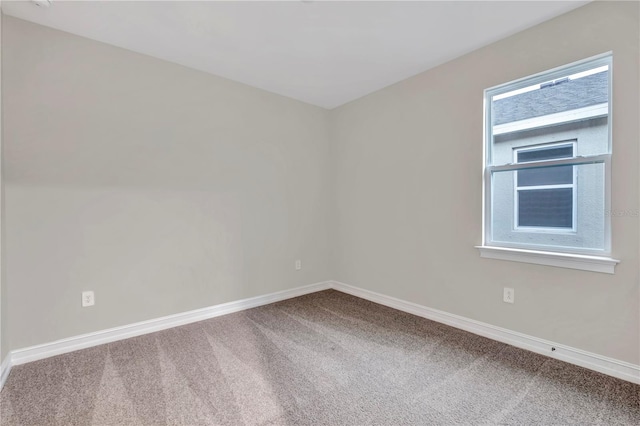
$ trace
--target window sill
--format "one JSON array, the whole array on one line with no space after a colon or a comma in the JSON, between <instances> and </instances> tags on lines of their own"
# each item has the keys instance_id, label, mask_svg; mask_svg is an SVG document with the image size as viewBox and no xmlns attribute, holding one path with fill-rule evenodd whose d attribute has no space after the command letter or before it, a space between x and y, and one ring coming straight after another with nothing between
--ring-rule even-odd
<instances>
[{"instance_id":1,"label":"window sill","mask_svg":"<svg viewBox=\"0 0 640 426\"><path fill-rule=\"evenodd\" d=\"M614 274L614 268L620 261L612 258L596 256L549 252L499 247L487 246L476 246L480 251L480 256L486 258L537 264L558 267L605 273Z\"/></svg>"}]
</instances>

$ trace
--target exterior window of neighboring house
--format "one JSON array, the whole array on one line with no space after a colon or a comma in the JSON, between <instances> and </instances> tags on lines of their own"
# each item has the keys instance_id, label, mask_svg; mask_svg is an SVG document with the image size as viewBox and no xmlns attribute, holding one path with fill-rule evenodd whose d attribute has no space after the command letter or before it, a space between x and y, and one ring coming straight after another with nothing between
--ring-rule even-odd
<instances>
[{"instance_id":1,"label":"exterior window of neighboring house","mask_svg":"<svg viewBox=\"0 0 640 426\"><path fill-rule=\"evenodd\" d=\"M586 257L600 256L604 258L610 254L610 219L606 214L609 208L611 163L611 55L607 54L485 90L485 179L484 242L480 249L527 251L539 253L560 253Z\"/></svg>"},{"instance_id":2,"label":"exterior window of neighboring house","mask_svg":"<svg viewBox=\"0 0 640 426\"><path fill-rule=\"evenodd\" d=\"M576 195L576 174L573 166L568 165L542 169L530 169L520 170L516 172L515 198L514 209L516 229L532 231L551 230L558 230L575 231ZM514 150L514 162L520 164L556 159L575 158L575 142L564 143L545 145L529 148L518 148Z\"/></svg>"}]
</instances>

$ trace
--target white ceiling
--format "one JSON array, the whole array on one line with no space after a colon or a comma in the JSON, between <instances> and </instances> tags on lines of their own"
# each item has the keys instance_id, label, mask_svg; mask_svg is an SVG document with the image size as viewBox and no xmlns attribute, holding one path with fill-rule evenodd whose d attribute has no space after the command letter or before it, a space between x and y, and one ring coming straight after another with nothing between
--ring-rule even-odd
<instances>
[{"instance_id":1,"label":"white ceiling","mask_svg":"<svg viewBox=\"0 0 640 426\"><path fill-rule=\"evenodd\" d=\"M589 1L512 1L334 2L320 1L252 2L122 1L78 2L54 1L50 7L39 7L29 1L5 1L1 2L3 12L9 15L180 64L326 108L333 108L416 74L587 3Z\"/></svg>"}]
</instances>

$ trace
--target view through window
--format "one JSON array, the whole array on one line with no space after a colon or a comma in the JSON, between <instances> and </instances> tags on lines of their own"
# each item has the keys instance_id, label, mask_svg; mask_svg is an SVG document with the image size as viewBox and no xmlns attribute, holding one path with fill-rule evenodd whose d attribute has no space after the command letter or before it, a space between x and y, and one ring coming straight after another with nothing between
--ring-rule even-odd
<instances>
[{"instance_id":1,"label":"view through window","mask_svg":"<svg viewBox=\"0 0 640 426\"><path fill-rule=\"evenodd\" d=\"M603 254L610 252L610 228L607 216L611 150L610 133L610 101L611 57L607 55L485 90L486 140L485 179L485 245L576 253Z\"/></svg>"}]
</instances>

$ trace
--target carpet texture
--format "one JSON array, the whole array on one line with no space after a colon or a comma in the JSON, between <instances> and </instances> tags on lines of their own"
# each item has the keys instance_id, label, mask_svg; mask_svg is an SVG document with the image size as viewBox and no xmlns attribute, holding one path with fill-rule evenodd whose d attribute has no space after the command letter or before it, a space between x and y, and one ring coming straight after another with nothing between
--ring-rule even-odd
<instances>
[{"instance_id":1,"label":"carpet texture","mask_svg":"<svg viewBox=\"0 0 640 426\"><path fill-rule=\"evenodd\" d=\"M0 424L7 425L431 425L469 424L552 425L567 424L640 425L640 386L619 380L331 290L329 290L246 311L14 367L0 397Z\"/></svg>"}]
</instances>

